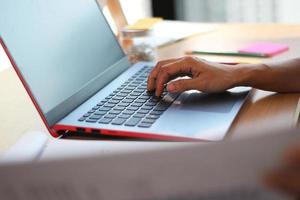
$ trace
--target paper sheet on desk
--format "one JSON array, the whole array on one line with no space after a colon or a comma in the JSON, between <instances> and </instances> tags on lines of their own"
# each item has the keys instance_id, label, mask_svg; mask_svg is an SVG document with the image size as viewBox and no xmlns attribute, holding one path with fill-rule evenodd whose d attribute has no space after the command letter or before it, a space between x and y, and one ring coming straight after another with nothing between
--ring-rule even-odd
<instances>
[{"instance_id":1,"label":"paper sheet on desk","mask_svg":"<svg viewBox=\"0 0 300 200\"><path fill-rule=\"evenodd\" d=\"M161 150L169 148L179 147L187 144L184 143L166 142L140 141L120 141L98 140L84 140L62 139L49 139L48 143L44 149L43 153L40 158L40 160L48 160L59 159L74 158L90 156L103 156L119 154L123 153L127 153L142 152L152 150Z\"/></svg>"},{"instance_id":2,"label":"paper sheet on desk","mask_svg":"<svg viewBox=\"0 0 300 200\"><path fill-rule=\"evenodd\" d=\"M95 157L72 160L45 162L14 166L0 166L0 199L25 199L86 200L102 199L115 200L175 200L179 199L192 200L206 200L210 199L219 200L223 199L238 200L258 199L265 200L288 199L287 197L272 192L261 187L258 183L264 171L276 165L287 145L297 138L296 133L283 133L279 135L264 136L259 138L229 142L222 144L200 146L196 145L169 150L138 154L118 155L103 157Z\"/></svg>"},{"instance_id":3,"label":"paper sheet on desk","mask_svg":"<svg viewBox=\"0 0 300 200\"><path fill-rule=\"evenodd\" d=\"M167 20L163 20L155 25L153 30L150 36L141 38L140 39L136 38L136 40L137 44L142 43L146 43L154 47L158 47L166 45L186 38L194 35L208 32L212 31L216 29L216 27L212 26L200 25L197 23L187 22L177 21Z\"/></svg>"}]
</instances>

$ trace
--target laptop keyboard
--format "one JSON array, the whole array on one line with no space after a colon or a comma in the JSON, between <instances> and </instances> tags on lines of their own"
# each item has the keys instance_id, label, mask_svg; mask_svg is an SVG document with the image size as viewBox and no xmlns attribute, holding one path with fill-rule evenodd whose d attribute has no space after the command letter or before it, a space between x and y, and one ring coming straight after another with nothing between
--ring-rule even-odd
<instances>
[{"instance_id":1,"label":"laptop keyboard","mask_svg":"<svg viewBox=\"0 0 300 200\"><path fill-rule=\"evenodd\" d=\"M79 119L77 121L91 123L110 124L118 126L138 127L145 128L150 128L155 122L167 109L177 97L179 94L172 94L172 98L167 102L163 100L164 95L165 96L169 94L165 89L161 97L156 97L152 94L147 91L147 78L153 67L145 66L135 74L103 100L101 101Z\"/></svg>"}]
</instances>

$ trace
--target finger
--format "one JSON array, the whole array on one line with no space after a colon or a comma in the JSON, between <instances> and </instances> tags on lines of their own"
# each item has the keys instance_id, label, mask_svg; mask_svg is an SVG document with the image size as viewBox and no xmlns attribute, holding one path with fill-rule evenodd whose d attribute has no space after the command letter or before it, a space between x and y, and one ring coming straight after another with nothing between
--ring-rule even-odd
<instances>
[{"instance_id":1,"label":"finger","mask_svg":"<svg viewBox=\"0 0 300 200\"><path fill-rule=\"evenodd\" d=\"M300 196L300 169L298 168L287 168L279 171L275 171L268 174L265 178L265 183L269 186L275 189L281 190L282 191L293 195Z\"/></svg>"},{"instance_id":2,"label":"finger","mask_svg":"<svg viewBox=\"0 0 300 200\"><path fill-rule=\"evenodd\" d=\"M155 85L157 74L160 69L162 66L176 61L180 59L180 58L176 59L170 59L161 61L157 63L157 64L150 73L148 77L147 83L147 87L148 91L153 91L155 89Z\"/></svg>"},{"instance_id":3,"label":"finger","mask_svg":"<svg viewBox=\"0 0 300 200\"><path fill-rule=\"evenodd\" d=\"M199 85L199 80L195 79L183 79L179 80L172 82L168 84L167 89L170 92L182 92L195 89L200 90Z\"/></svg>"},{"instance_id":4,"label":"finger","mask_svg":"<svg viewBox=\"0 0 300 200\"><path fill-rule=\"evenodd\" d=\"M191 62L189 58L184 58L175 62L162 66L158 72L156 80L156 84L155 86L156 90L155 94L156 96L160 96L163 91L164 87L165 84L169 81L171 77L174 78L176 78L176 76L188 75L192 74L192 70L195 64L192 62Z\"/></svg>"}]
</instances>

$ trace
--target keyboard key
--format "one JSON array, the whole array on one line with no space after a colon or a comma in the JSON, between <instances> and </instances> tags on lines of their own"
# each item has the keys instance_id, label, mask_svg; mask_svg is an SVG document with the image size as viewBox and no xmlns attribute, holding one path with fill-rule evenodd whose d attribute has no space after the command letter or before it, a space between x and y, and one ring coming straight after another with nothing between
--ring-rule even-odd
<instances>
[{"instance_id":1,"label":"keyboard key","mask_svg":"<svg viewBox=\"0 0 300 200\"><path fill-rule=\"evenodd\" d=\"M98 110L100 111L108 111L112 109L108 107L107 107L103 107Z\"/></svg>"},{"instance_id":2,"label":"keyboard key","mask_svg":"<svg viewBox=\"0 0 300 200\"><path fill-rule=\"evenodd\" d=\"M108 113L111 114L117 115L121 113L121 111L119 110L113 110Z\"/></svg>"},{"instance_id":3,"label":"keyboard key","mask_svg":"<svg viewBox=\"0 0 300 200\"><path fill-rule=\"evenodd\" d=\"M136 88L133 86L127 86L126 89L129 90L127 89L131 90L134 90Z\"/></svg>"},{"instance_id":4,"label":"keyboard key","mask_svg":"<svg viewBox=\"0 0 300 200\"><path fill-rule=\"evenodd\" d=\"M92 108L94 110L98 110L100 107L101 106L96 106Z\"/></svg>"},{"instance_id":5,"label":"keyboard key","mask_svg":"<svg viewBox=\"0 0 300 200\"><path fill-rule=\"evenodd\" d=\"M127 94L132 92L132 90L124 89L126 90L122 90L122 93L126 93Z\"/></svg>"},{"instance_id":6,"label":"keyboard key","mask_svg":"<svg viewBox=\"0 0 300 200\"><path fill-rule=\"evenodd\" d=\"M151 97L153 97L153 94L155 94L147 91L146 92L142 94L142 96Z\"/></svg>"},{"instance_id":7,"label":"keyboard key","mask_svg":"<svg viewBox=\"0 0 300 200\"><path fill-rule=\"evenodd\" d=\"M137 99L147 100L151 98L150 96L141 96Z\"/></svg>"},{"instance_id":8,"label":"keyboard key","mask_svg":"<svg viewBox=\"0 0 300 200\"><path fill-rule=\"evenodd\" d=\"M109 96L104 99L107 101L111 99L113 97Z\"/></svg>"},{"instance_id":9,"label":"keyboard key","mask_svg":"<svg viewBox=\"0 0 300 200\"><path fill-rule=\"evenodd\" d=\"M103 106L104 104L104 102L101 102L96 105L98 106Z\"/></svg>"},{"instance_id":10,"label":"keyboard key","mask_svg":"<svg viewBox=\"0 0 300 200\"><path fill-rule=\"evenodd\" d=\"M138 83L131 83L126 89L129 88L134 89L140 84Z\"/></svg>"},{"instance_id":11,"label":"keyboard key","mask_svg":"<svg viewBox=\"0 0 300 200\"><path fill-rule=\"evenodd\" d=\"M87 119L86 122L91 123L96 123L98 121L95 119Z\"/></svg>"},{"instance_id":12,"label":"keyboard key","mask_svg":"<svg viewBox=\"0 0 300 200\"><path fill-rule=\"evenodd\" d=\"M103 105L105 106L103 107L107 107L111 108L115 106L115 104L107 103Z\"/></svg>"},{"instance_id":13,"label":"keyboard key","mask_svg":"<svg viewBox=\"0 0 300 200\"><path fill-rule=\"evenodd\" d=\"M122 103L118 104L118 106L128 107L130 104L131 103Z\"/></svg>"},{"instance_id":14,"label":"keyboard key","mask_svg":"<svg viewBox=\"0 0 300 200\"><path fill-rule=\"evenodd\" d=\"M147 88L147 86L140 86L136 88L138 89L136 90L140 90L145 91Z\"/></svg>"},{"instance_id":15,"label":"keyboard key","mask_svg":"<svg viewBox=\"0 0 300 200\"><path fill-rule=\"evenodd\" d=\"M162 98L153 97L151 98L150 98L148 102L155 102L156 103L160 101L161 99Z\"/></svg>"},{"instance_id":16,"label":"keyboard key","mask_svg":"<svg viewBox=\"0 0 300 200\"><path fill-rule=\"evenodd\" d=\"M155 123L156 120L154 119L145 119L140 123L146 123L151 124Z\"/></svg>"},{"instance_id":17,"label":"keyboard key","mask_svg":"<svg viewBox=\"0 0 300 200\"><path fill-rule=\"evenodd\" d=\"M118 87L114 92L120 92L123 88L122 87Z\"/></svg>"},{"instance_id":18,"label":"keyboard key","mask_svg":"<svg viewBox=\"0 0 300 200\"><path fill-rule=\"evenodd\" d=\"M90 116L91 114L92 113L88 113L82 116L85 117L85 118Z\"/></svg>"},{"instance_id":19,"label":"keyboard key","mask_svg":"<svg viewBox=\"0 0 300 200\"><path fill-rule=\"evenodd\" d=\"M165 102L160 102L154 109L154 111L164 111L168 108L170 104Z\"/></svg>"},{"instance_id":20,"label":"keyboard key","mask_svg":"<svg viewBox=\"0 0 300 200\"><path fill-rule=\"evenodd\" d=\"M93 119L98 120L103 116L101 115L93 115L88 119Z\"/></svg>"},{"instance_id":21,"label":"keyboard key","mask_svg":"<svg viewBox=\"0 0 300 200\"><path fill-rule=\"evenodd\" d=\"M122 112L122 114L126 114L131 115L135 113L135 111L131 110L126 110Z\"/></svg>"},{"instance_id":22,"label":"keyboard key","mask_svg":"<svg viewBox=\"0 0 300 200\"><path fill-rule=\"evenodd\" d=\"M130 84L131 87L135 87L135 88L139 86L141 84L139 83L134 83L134 82Z\"/></svg>"},{"instance_id":23,"label":"keyboard key","mask_svg":"<svg viewBox=\"0 0 300 200\"><path fill-rule=\"evenodd\" d=\"M136 96L130 96L130 93L128 97L125 98L128 99L134 100L138 97Z\"/></svg>"},{"instance_id":24,"label":"keyboard key","mask_svg":"<svg viewBox=\"0 0 300 200\"><path fill-rule=\"evenodd\" d=\"M130 118L125 124L125 126L136 126L141 120L141 118Z\"/></svg>"},{"instance_id":25,"label":"keyboard key","mask_svg":"<svg viewBox=\"0 0 300 200\"><path fill-rule=\"evenodd\" d=\"M129 119L131 116L132 115L122 114L118 116L120 118Z\"/></svg>"},{"instance_id":26,"label":"keyboard key","mask_svg":"<svg viewBox=\"0 0 300 200\"><path fill-rule=\"evenodd\" d=\"M107 118L103 118L97 123L105 124L109 124L112 120L113 119Z\"/></svg>"},{"instance_id":27,"label":"keyboard key","mask_svg":"<svg viewBox=\"0 0 300 200\"><path fill-rule=\"evenodd\" d=\"M117 118L115 119L111 122L111 124L116 125L121 125L127 120L123 118Z\"/></svg>"},{"instance_id":28,"label":"keyboard key","mask_svg":"<svg viewBox=\"0 0 300 200\"><path fill-rule=\"evenodd\" d=\"M111 94L107 97L110 99L116 94Z\"/></svg>"},{"instance_id":29,"label":"keyboard key","mask_svg":"<svg viewBox=\"0 0 300 200\"><path fill-rule=\"evenodd\" d=\"M105 103L109 100L105 99L101 101L101 103Z\"/></svg>"},{"instance_id":30,"label":"keyboard key","mask_svg":"<svg viewBox=\"0 0 300 200\"><path fill-rule=\"evenodd\" d=\"M77 120L79 121L85 121L86 119L86 117L81 117L81 118Z\"/></svg>"},{"instance_id":31,"label":"keyboard key","mask_svg":"<svg viewBox=\"0 0 300 200\"><path fill-rule=\"evenodd\" d=\"M143 89L138 89L134 90L134 92L141 94L146 90Z\"/></svg>"},{"instance_id":32,"label":"keyboard key","mask_svg":"<svg viewBox=\"0 0 300 200\"><path fill-rule=\"evenodd\" d=\"M123 98L127 96L129 94L125 93L119 93L115 96L118 97L123 97Z\"/></svg>"},{"instance_id":33,"label":"keyboard key","mask_svg":"<svg viewBox=\"0 0 300 200\"><path fill-rule=\"evenodd\" d=\"M152 110L153 108L153 106L145 106L147 105L144 106L140 109L148 110Z\"/></svg>"},{"instance_id":34,"label":"keyboard key","mask_svg":"<svg viewBox=\"0 0 300 200\"><path fill-rule=\"evenodd\" d=\"M146 102L146 100L144 99L140 99L140 98L136 100L135 103L142 103L142 104Z\"/></svg>"},{"instance_id":35,"label":"keyboard key","mask_svg":"<svg viewBox=\"0 0 300 200\"><path fill-rule=\"evenodd\" d=\"M140 96L141 94L142 93L133 92L129 95L132 96Z\"/></svg>"},{"instance_id":36,"label":"keyboard key","mask_svg":"<svg viewBox=\"0 0 300 200\"><path fill-rule=\"evenodd\" d=\"M122 111L125 110L125 107L121 106L118 106L114 107L114 110L118 110Z\"/></svg>"},{"instance_id":37,"label":"keyboard key","mask_svg":"<svg viewBox=\"0 0 300 200\"><path fill-rule=\"evenodd\" d=\"M143 114L138 113L138 114L133 115L133 117L138 118L143 118L147 115Z\"/></svg>"},{"instance_id":38,"label":"keyboard key","mask_svg":"<svg viewBox=\"0 0 300 200\"><path fill-rule=\"evenodd\" d=\"M131 103L135 100L132 99L125 99L120 103Z\"/></svg>"},{"instance_id":39,"label":"keyboard key","mask_svg":"<svg viewBox=\"0 0 300 200\"><path fill-rule=\"evenodd\" d=\"M95 112L97 110L93 110L93 109L87 112L90 114L91 114Z\"/></svg>"},{"instance_id":40,"label":"keyboard key","mask_svg":"<svg viewBox=\"0 0 300 200\"><path fill-rule=\"evenodd\" d=\"M97 115L104 115L108 112L106 111L98 111L93 114Z\"/></svg>"},{"instance_id":41,"label":"keyboard key","mask_svg":"<svg viewBox=\"0 0 300 200\"><path fill-rule=\"evenodd\" d=\"M111 99L116 100L123 100L124 98L119 96L115 96Z\"/></svg>"},{"instance_id":42,"label":"keyboard key","mask_svg":"<svg viewBox=\"0 0 300 200\"><path fill-rule=\"evenodd\" d=\"M140 108L139 107L135 107L131 106L126 109L128 110L136 111Z\"/></svg>"},{"instance_id":43,"label":"keyboard key","mask_svg":"<svg viewBox=\"0 0 300 200\"><path fill-rule=\"evenodd\" d=\"M160 115L164 112L162 111L153 111L149 114L154 115Z\"/></svg>"},{"instance_id":44,"label":"keyboard key","mask_svg":"<svg viewBox=\"0 0 300 200\"><path fill-rule=\"evenodd\" d=\"M115 100L111 99L113 100L111 100L107 102L113 104L117 104L121 101L119 100Z\"/></svg>"},{"instance_id":45,"label":"keyboard key","mask_svg":"<svg viewBox=\"0 0 300 200\"><path fill-rule=\"evenodd\" d=\"M117 115L113 114L108 114L104 116L104 118L108 118L113 119L117 117Z\"/></svg>"},{"instance_id":46,"label":"keyboard key","mask_svg":"<svg viewBox=\"0 0 300 200\"><path fill-rule=\"evenodd\" d=\"M142 103L134 103L132 104L131 105L131 106L136 107L140 107L144 104Z\"/></svg>"},{"instance_id":47,"label":"keyboard key","mask_svg":"<svg viewBox=\"0 0 300 200\"><path fill-rule=\"evenodd\" d=\"M149 106L153 106L157 105L157 102L148 102L144 105Z\"/></svg>"},{"instance_id":48,"label":"keyboard key","mask_svg":"<svg viewBox=\"0 0 300 200\"><path fill-rule=\"evenodd\" d=\"M150 110L144 110L142 109L137 112L139 114L148 114Z\"/></svg>"},{"instance_id":49,"label":"keyboard key","mask_svg":"<svg viewBox=\"0 0 300 200\"><path fill-rule=\"evenodd\" d=\"M148 123L141 123L137 126L143 128L149 128L153 125L152 124Z\"/></svg>"},{"instance_id":50,"label":"keyboard key","mask_svg":"<svg viewBox=\"0 0 300 200\"><path fill-rule=\"evenodd\" d=\"M157 119L161 116L157 115L151 115L151 114L145 117L148 119Z\"/></svg>"}]
</instances>

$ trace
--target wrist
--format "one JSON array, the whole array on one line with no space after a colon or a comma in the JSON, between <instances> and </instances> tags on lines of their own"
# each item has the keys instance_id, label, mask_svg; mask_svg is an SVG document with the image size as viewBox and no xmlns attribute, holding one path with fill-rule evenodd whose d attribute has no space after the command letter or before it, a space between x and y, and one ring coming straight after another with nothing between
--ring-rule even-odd
<instances>
[{"instance_id":1,"label":"wrist","mask_svg":"<svg viewBox=\"0 0 300 200\"><path fill-rule=\"evenodd\" d=\"M240 65L236 65L234 70L233 73L233 78L234 84L233 82L234 87L239 86L256 87L263 81L267 78L268 71L270 70L270 67L265 64L238 64Z\"/></svg>"}]
</instances>

